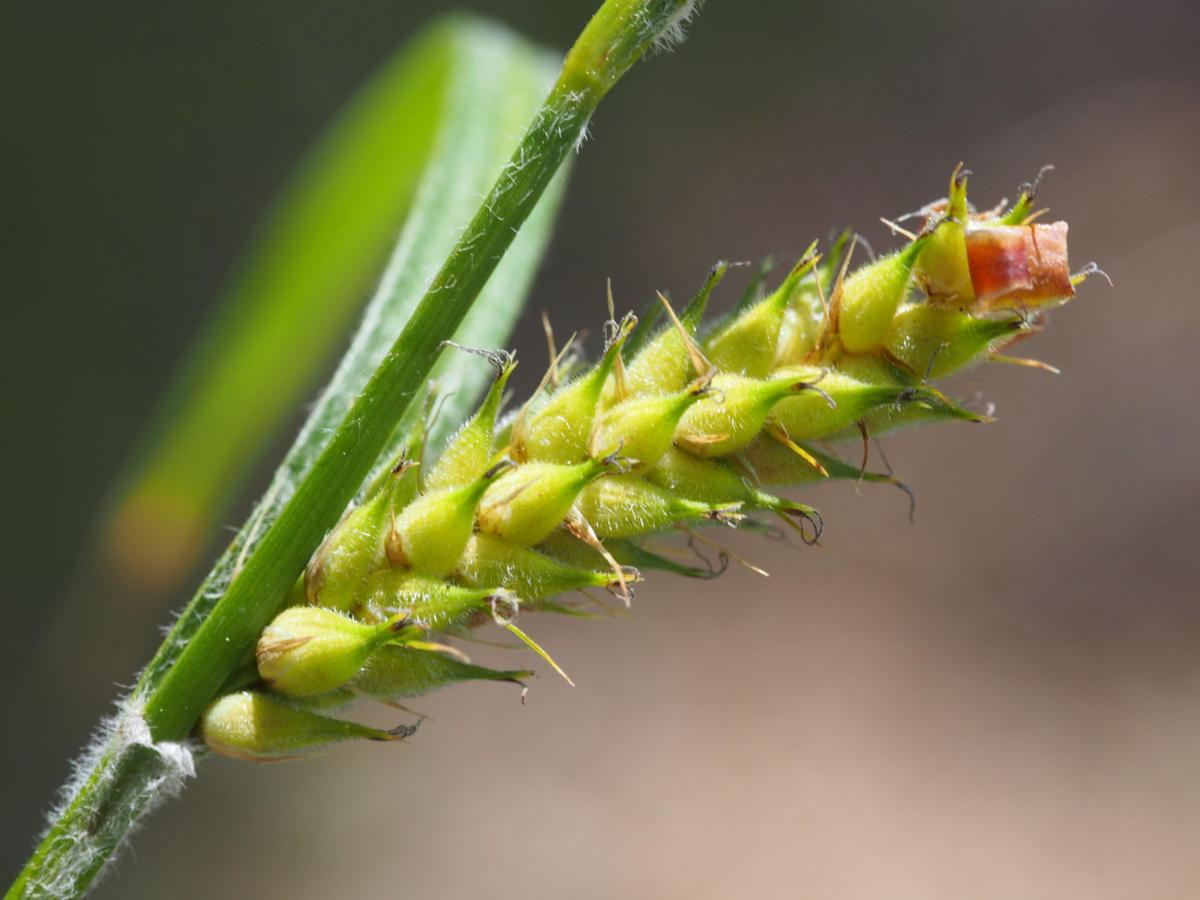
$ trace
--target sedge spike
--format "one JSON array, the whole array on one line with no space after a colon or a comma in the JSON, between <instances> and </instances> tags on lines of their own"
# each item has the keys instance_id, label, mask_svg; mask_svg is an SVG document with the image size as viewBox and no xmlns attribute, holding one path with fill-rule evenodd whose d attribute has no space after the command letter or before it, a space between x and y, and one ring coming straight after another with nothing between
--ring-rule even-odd
<instances>
[{"instance_id":1,"label":"sedge spike","mask_svg":"<svg viewBox=\"0 0 1200 900\"><path fill-rule=\"evenodd\" d=\"M946 198L923 208L924 227L897 250L850 272L855 241L844 231L823 256L812 246L772 291L754 284L732 313L706 331L701 319L728 265L719 263L681 315L660 294L658 322L637 330L634 315L608 323L604 354L589 368L566 363L571 342L556 352L540 387L507 423L496 422L514 357L494 354L498 376L474 417L461 426L437 460L423 460L419 444L348 513L313 556L290 606L261 634L256 671L208 708L198 732L211 748L228 756L266 760L305 755L327 744L350 739L395 740L407 731L380 731L320 714L366 696L387 703L456 683L485 680L524 683L530 672L477 667L449 642L493 623L570 683L564 669L515 620L519 613L545 611L592 617L562 595L606 590L628 603L643 568L703 579L717 576L732 560L762 573L705 533L718 524L779 532L779 519L808 545L821 537L821 513L784 493L826 479L907 486L891 473L868 469L872 435L905 425L954 421L987 422L990 417L957 404L932 383L958 370L992 361L1050 368L1004 352L1015 341L1040 330L1042 313L1071 299L1081 278L1067 267L1067 224L1033 222L1032 185L1009 212L978 214L967 200L967 172L958 167ZM412 461L427 473L418 483Z\"/></svg>"}]
</instances>

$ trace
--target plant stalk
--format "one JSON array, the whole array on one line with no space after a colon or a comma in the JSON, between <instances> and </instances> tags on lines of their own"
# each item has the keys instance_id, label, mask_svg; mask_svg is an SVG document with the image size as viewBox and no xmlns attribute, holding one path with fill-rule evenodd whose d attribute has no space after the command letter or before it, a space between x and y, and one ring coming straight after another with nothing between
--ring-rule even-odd
<instances>
[{"instance_id":1,"label":"plant stalk","mask_svg":"<svg viewBox=\"0 0 1200 900\"><path fill-rule=\"evenodd\" d=\"M451 337L568 154L574 149L596 107L621 76L656 42L672 39L696 0L607 0L589 23L566 58L560 76L498 179L394 344L283 509L247 558L234 580L172 662L167 660L178 644L171 633L114 721L86 754L75 787L6 898L83 896L142 813L179 788L190 773L191 759L184 743L202 711L251 651L261 631L275 615L312 553L351 501L431 371L445 341Z\"/></svg>"}]
</instances>

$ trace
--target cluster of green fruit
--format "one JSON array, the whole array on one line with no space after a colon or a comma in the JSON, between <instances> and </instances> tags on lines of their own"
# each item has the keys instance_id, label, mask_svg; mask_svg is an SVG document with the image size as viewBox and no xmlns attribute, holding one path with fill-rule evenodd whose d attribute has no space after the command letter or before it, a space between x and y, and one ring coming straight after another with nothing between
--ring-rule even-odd
<instances>
[{"instance_id":1,"label":"cluster of green fruit","mask_svg":"<svg viewBox=\"0 0 1200 900\"><path fill-rule=\"evenodd\" d=\"M396 739L412 729L382 731L326 715L365 696L393 703L443 685L477 679L519 682L530 673L475 666L439 639L494 620L562 672L515 620L522 610L571 610L554 598L587 588L605 588L625 600L648 567L699 573L644 546L643 538L773 513L813 543L822 529L817 510L769 491L832 477L894 481L821 451L816 445L868 436L905 425L949 419L983 421L928 384L975 362L994 360L1042 365L1001 354L1008 345L1038 329L1042 312L1071 298L1085 273L1070 275L1064 223L1036 223L1035 186L1025 185L1015 205L979 214L967 202L965 172L952 176L949 197L920 211L923 227L901 249L850 271L856 241L841 238L824 259L812 247L768 296L751 291L729 314L709 325L701 322L710 294L727 269L721 264L678 316L663 297L648 316L609 322L602 359L574 374L567 349L557 355L535 395L507 419L499 414L513 358L489 353L500 373L475 416L461 427L432 465L421 459L420 438L366 499L348 513L311 560L290 605L264 631L257 648L257 683L217 699L201 719L200 735L217 752L256 760L295 756L345 738Z\"/></svg>"}]
</instances>

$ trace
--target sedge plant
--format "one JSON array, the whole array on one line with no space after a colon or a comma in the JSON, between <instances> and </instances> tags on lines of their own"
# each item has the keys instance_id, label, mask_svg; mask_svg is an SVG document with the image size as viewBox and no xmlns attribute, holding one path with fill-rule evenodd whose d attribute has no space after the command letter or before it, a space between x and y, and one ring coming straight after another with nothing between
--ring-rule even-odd
<instances>
[{"instance_id":1,"label":"sedge plant","mask_svg":"<svg viewBox=\"0 0 1200 900\"><path fill-rule=\"evenodd\" d=\"M503 628L566 679L568 674L535 639L526 612L579 613L575 598L607 591L627 605L650 570L708 578L716 567L679 562L670 541L720 545L712 530L776 519L812 545L825 527L818 511L784 492L829 478L903 484L839 453L837 446L905 426L947 421L986 422L932 383L977 362L1023 362L1007 349L1040 328L1043 312L1070 299L1088 270L1070 274L1064 224L1039 222L1030 185L1012 207L979 213L967 202L965 172L955 170L948 197L925 208L897 252L866 261L852 238L808 250L770 293L751 290L726 316L706 316L710 297L729 266L718 263L690 303L677 310L661 295L641 316L608 314L602 351L587 365L573 340L555 349L537 391L506 412L506 390L517 359L495 347L464 346L462 329L477 298L609 90L650 47L675 40L697 4L691 0L607 0L579 38L510 160L387 351L371 356L357 340L261 506L241 531L84 758L46 834L7 897L73 897L83 895L141 817L193 775L195 758L207 751L247 760L288 760L346 740L396 741L413 735L414 722L385 731L354 722L344 710L366 699L395 705L440 687L479 679L524 685L530 669L490 669L471 662L451 641L488 622ZM436 392L424 389L439 353L479 352L495 369L482 403L443 441ZM370 309L359 339L387 333Z\"/></svg>"}]
</instances>

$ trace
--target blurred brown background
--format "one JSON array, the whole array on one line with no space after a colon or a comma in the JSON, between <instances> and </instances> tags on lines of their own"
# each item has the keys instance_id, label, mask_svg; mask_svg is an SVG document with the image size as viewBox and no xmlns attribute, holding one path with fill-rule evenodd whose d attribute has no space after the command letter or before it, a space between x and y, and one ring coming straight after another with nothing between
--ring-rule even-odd
<instances>
[{"instance_id":1,"label":"blurred brown background","mask_svg":"<svg viewBox=\"0 0 1200 900\"><path fill-rule=\"evenodd\" d=\"M742 536L736 546L775 574L767 581L737 569L707 584L657 578L641 590L630 621L539 620L536 631L578 681L575 691L544 675L522 708L515 691L488 684L445 691L414 704L435 717L406 747L349 747L305 763L261 768L213 759L181 801L158 813L96 895L103 897L458 897L1185 898L1200 884L1200 565L1196 263L1200 234L1200 14L1191 2L804 3L710 1L681 50L637 69L602 108L577 167L555 240L518 338L526 388L543 356L537 310L549 308L563 332L601 320L604 277L612 275L618 300L639 309L657 287L686 295L715 259L794 253L833 226L854 225L879 247L889 242L878 215L898 215L939 194L958 159L973 168L972 196L986 204L1053 162L1041 199L1070 221L1073 261L1099 260L1117 286L1093 279L1027 351L1062 366L1062 377L1000 367L969 373L954 389L996 401L1000 422L895 435L883 447L920 499L915 527L898 492L833 484L811 493L828 521L824 550L797 550ZM16 873L73 751L156 642L159 627L186 596L139 598L96 583L68 648L47 653L43 639L57 603L81 589L74 574L105 487L256 219L305 147L363 77L439 5L430 2L6 4L2 16L5 406L0 672L8 698L3 754L0 882ZM550 44L565 47L595 4L581 0L465 2ZM120 619L123 642L91 642L88 616Z\"/></svg>"}]
</instances>

